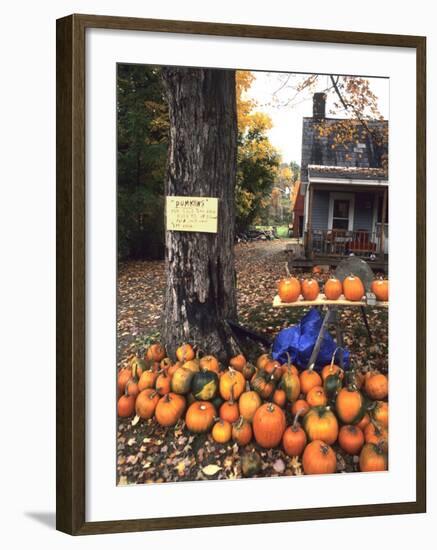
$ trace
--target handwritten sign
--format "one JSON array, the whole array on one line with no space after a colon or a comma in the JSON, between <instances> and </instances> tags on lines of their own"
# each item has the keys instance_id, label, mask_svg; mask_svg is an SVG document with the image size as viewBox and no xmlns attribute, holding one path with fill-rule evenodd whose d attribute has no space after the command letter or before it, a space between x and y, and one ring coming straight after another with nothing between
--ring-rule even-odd
<instances>
[{"instance_id":1,"label":"handwritten sign","mask_svg":"<svg viewBox=\"0 0 437 550\"><path fill-rule=\"evenodd\" d=\"M217 233L218 207L218 199L210 197L196 197L166 196L166 226L167 230L176 231L202 232L211 233Z\"/></svg>"}]
</instances>

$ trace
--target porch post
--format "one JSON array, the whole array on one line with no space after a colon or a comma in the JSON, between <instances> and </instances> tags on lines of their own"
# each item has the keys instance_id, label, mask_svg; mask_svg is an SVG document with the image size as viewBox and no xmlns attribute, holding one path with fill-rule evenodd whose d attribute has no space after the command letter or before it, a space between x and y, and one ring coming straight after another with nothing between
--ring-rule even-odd
<instances>
[{"instance_id":1,"label":"porch post","mask_svg":"<svg viewBox=\"0 0 437 550\"><path fill-rule=\"evenodd\" d=\"M310 183L308 189L309 194L308 205L307 231L307 238L306 245L307 243L306 257L309 259L313 259L314 255L313 254L313 248L312 243L313 239L312 230L312 216L313 194L313 187Z\"/></svg>"},{"instance_id":2,"label":"porch post","mask_svg":"<svg viewBox=\"0 0 437 550\"><path fill-rule=\"evenodd\" d=\"M388 190L385 186L383 194L383 198L381 218L381 224L380 247L380 259L383 263L384 260L385 228L386 215L385 217L387 204Z\"/></svg>"}]
</instances>

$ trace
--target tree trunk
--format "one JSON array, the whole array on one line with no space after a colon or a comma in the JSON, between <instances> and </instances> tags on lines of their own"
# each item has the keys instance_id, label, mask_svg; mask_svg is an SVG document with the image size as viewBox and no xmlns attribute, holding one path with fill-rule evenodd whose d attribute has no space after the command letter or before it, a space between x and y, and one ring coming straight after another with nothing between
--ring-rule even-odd
<instances>
[{"instance_id":1,"label":"tree trunk","mask_svg":"<svg viewBox=\"0 0 437 550\"><path fill-rule=\"evenodd\" d=\"M170 354L174 355L175 349L183 342L195 343L202 351L216 355L224 361L239 350L224 319L236 319L236 277L234 263L234 193L236 173L237 128L235 84L235 71L228 70L168 67L162 70L169 105L170 133L166 187L166 195L218 197L218 234L191 232L166 231L166 274L167 278L163 334L165 343Z\"/></svg>"}]
</instances>

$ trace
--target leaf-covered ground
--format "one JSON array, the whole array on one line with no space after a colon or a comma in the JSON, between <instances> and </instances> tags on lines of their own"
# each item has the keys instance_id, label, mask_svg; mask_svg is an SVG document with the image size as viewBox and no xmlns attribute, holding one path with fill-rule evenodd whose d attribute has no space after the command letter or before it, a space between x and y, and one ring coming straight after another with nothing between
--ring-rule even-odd
<instances>
[{"instance_id":1,"label":"leaf-covered ground","mask_svg":"<svg viewBox=\"0 0 437 550\"><path fill-rule=\"evenodd\" d=\"M233 479L242 477L242 456L255 450L262 460L259 476L299 475L301 471L299 461L290 458L280 449L265 451L252 442L242 450L234 443L223 445L217 444L210 435L193 435L186 430L182 422L171 428L160 427L154 420L146 421L142 420L132 427L131 420L118 419L117 474L119 484L143 483L211 479ZM302 308L274 309L272 305L278 279L283 276L283 268L286 258L284 240L238 244L235 250L238 281L238 311L240 323L271 338L281 329L298 322L307 310ZM165 278L163 261L128 262L119 266L118 291L118 320L117 329L118 367L124 366L132 355L145 349L149 342L159 338L159 330L164 296ZM343 330L344 344L350 349L355 366L364 371L370 368L376 368L382 372L387 373L388 331L388 310L381 308L366 308L373 337L373 344L369 343L359 308L342 308L340 320ZM348 456L334 445L337 455L337 468L340 472L357 470L358 457ZM319 280L325 280L329 273L319 274ZM261 350L254 348L254 355L258 354Z\"/></svg>"}]
</instances>

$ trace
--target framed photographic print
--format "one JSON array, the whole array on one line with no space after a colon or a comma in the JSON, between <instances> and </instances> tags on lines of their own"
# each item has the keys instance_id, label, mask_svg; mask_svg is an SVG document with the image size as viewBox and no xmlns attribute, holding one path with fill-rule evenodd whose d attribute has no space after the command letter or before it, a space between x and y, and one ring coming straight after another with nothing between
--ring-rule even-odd
<instances>
[{"instance_id":1,"label":"framed photographic print","mask_svg":"<svg viewBox=\"0 0 437 550\"><path fill-rule=\"evenodd\" d=\"M425 512L426 508L425 298L426 172L425 37L79 15L72 15L57 21L57 529L74 535Z\"/></svg>"}]
</instances>

